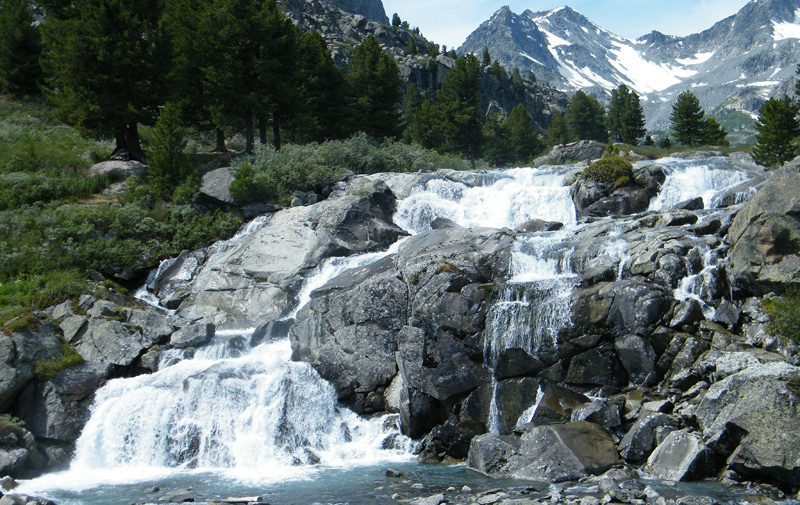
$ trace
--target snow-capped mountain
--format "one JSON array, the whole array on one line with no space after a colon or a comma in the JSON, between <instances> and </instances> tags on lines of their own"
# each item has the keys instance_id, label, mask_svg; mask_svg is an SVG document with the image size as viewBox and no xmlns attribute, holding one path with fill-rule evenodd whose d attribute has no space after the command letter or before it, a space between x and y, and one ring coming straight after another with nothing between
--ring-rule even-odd
<instances>
[{"instance_id":1,"label":"snow-capped mountain","mask_svg":"<svg viewBox=\"0 0 800 505\"><path fill-rule=\"evenodd\" d=\"M706 31L684 37L669 36L655 31L635 40L618 36L596 25L568 6L549 11L514 13L507 7L502 8L471 34L459 49L459 53L481 53L487 46L492 57L509 68L517 67L525 73L532 71L540 81L548 81L556 87L568 90L584 89L601 97L623 83L640 93L651 130L662 130L668 127L671 105L680 92L690 89L699 97L704 107L722 119L728 118L732 126L754 116L765 100L775 93L783 93L791 89L797 64L800 60L800 0L753 0L734 15L722 20Z\"/></svg>"}]
</instances>

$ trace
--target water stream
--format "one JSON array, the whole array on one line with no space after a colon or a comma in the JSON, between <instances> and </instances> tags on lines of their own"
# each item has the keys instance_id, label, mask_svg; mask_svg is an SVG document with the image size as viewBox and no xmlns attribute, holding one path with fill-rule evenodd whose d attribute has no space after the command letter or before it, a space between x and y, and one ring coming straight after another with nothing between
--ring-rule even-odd
<instances>
[{"instance_id":1,"label":"water stream","mask_svg":"<svg viewBox=\"0 0 800 505\"><path fill-rule=\"evenodd\" d=\"M21 492L58 497L62 503L130 503L130 498L114 502L107 498L109 488L152 482L192 482L211 474L221 489L231 489L230 480L240 483L239 490L258 485L289 486L292 481L314 479L318 474L337 475L347 469L411 461L412 442L399 433L397 416L389 415L365 420L337 404L335 391L309 364L291 361L288 339L250 348L251 328L219 331L213 341L190 356L178 350L162 357L162 368L153 374L113 380L97 392L90 418L78 442L70 470L24 483ZM496 301L487 314L484 351L487 364L492 364L503 350L517 347L539 356L556 352L558 333L570 323L570 294L580 280L573 269L575 246L570 242L579 229L569 187L563 185L566 168L524 169L483 173L478 186L436 177L415 188L409 197L399 202L394 221L413 234L428 230L435 218L446 218L463 227L513 228L532 219L561 222L565 227L558 231L519 234L513 249L511 277L496 292ZM698 195L712 202L715 195L742 182L744 175L699 164L677 162L650 209L662 209ZM327 260L306 280L288 317L293 317L310 300L311 292L346 270L369 264L397 251L399 242L385 252ZM617 276L623 276L627 244L619 227L610 233L596 255L606 255L618 264ZM252 222L231 240L219 243L211 254L221 254L268 221L266 217ZM697 296L694 280L687 279L680 289L686 297ZM107 501L81 496L86 489L91 496L104 496ZM532 417L536 403L519 418ZM164 263L158 271L169 269L172 263ZM716 259L710 255L708 269Z\"/></svg>"}]
</instances>

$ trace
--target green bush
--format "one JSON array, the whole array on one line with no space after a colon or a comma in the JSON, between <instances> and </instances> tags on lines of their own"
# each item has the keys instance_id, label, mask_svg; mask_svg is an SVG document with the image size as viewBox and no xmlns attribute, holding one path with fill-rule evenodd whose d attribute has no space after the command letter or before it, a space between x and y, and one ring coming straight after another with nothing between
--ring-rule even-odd
<instances>
[{"instance_id":1,"label":"green bush","mask_svg":"<svg viewBox=\"0 0 800 505\"><path fill-rule=\"evenodd\" d=\"M588 167L583 172L586 177L592 180L603 183L612 183L623 182L625 177L629 181L633 179L633 167L630 161L620 157L606 157L594 162Z\"/></svg>"},{"instance_id":2,"label":"green bush","mask_svg":"<svg viewBox=\"0 0 800 505\"><path fill-rule=\"evenodd\" d=\"M800 343L800 289L795 288L791 290L783 297L763 300L762 304L767 315L769 316L770 320L767 326L767 331L774 336L779 336Z\"/></svg>"},{"instance_id":3,"label":"green bush","mask_svg":"<svg viewBox=\"0 0 800 505\"><path fill-rule=\"evenodd\" d=\"M254 155L239 162L230 190L233 197L238 203L248 203L260 201L275 201L287 204L295 191L321 191L324 187L340 180L349 173L366 174L381 172L405 172L443 168L468 169L469 163L455 156L443 155L413 144L409 145L392 141L376 142L362 133L348 139L301 145L285 145L280 152L259 145Z\"/></svg>"}]
</instances>

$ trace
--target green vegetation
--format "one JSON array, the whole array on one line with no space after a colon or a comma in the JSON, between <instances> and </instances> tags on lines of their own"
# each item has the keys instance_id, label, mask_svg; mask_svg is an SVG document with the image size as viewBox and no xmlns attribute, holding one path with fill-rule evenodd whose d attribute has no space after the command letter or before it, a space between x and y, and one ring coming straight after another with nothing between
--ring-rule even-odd
<instances>
[{"instance_id":1,"label":"green vegetation","mask_svg":"<svg viewBox=\"0 0 800 505\"><path fill-rule=\"evenodd\" d=\"M788 96L784 96L782 99L772 98L763 105L759 112L759 118L756 127L758 131L757 142L753 149L753 156L757 163L767 167L773 167L780 166L794 158L797 152L797 148L793 141L800 133L800 121L796 118L800 112L800 104L794 104Z\"/></svg>"},{"instance_id":2,"label":"green vegetation","mask_svg":"<svg viewBox=\"0 0 800 505\"><path fill-rule=\"evenodd\" d=\"M645 119L639 96L624 85L620 85L617 89L613 90L608 109L607 119L609 135L618 141L636 145L639 139L646 136ZM648 139L652 140L648 135Z\"/></svg>"},{"instance_id":3,"label":"green vegetation","mask_svg":"<svg viewBox=\"0 0 800 505\"><path fill-rule=\"evenodd\" d=\"M584 140L592 140L603 142L608 141L608 132L606 126L606 116L604 108L595 97L588 95L579 89L569 101L565 115L565 119L571 141Z\"/></svg>"},{"instance_id":4,"label":"green vegetation","mask_svg":"<svg viewBox=\"0 0 800 505\"><path fill-rule=\"evenodd\" d=\"M36 94L42 77L42 72L38 61L42 50L42 44L38 29L34 24L34 17L28 0L4 0L0 6L0 91L19 96Z\"/></svg>"},{"instance_id":5,"label":"green vegetation","mask_svg":"<svg viewBox=\"0 0 800 505\"><path fill-rule=\"evenodd\" d=\"M633 167L630 161L622 157L610 156L596 161L589 165L583 172L587 178L603 183L614 183L617 187L630 182L633 177Z\"/></svg>"},{"instance_id":6,"label":"green vegetation","mask_svg":"<svg viewBox=\"0 0 800 505\"><path fill-rule=\"evenodd\" d=\"M361 174L384 172L407 172L442 168L465 169L469 166L465 161L454 156L443 155L414 144L409 145L392 141L376 142L363 133L349 139L302 145L288 145L279 152L263 147L257 148L254 155L239 161L230 190L236 202L245 203L273 200L287 205L295 191L312 191L322 192L324 188L340 180L350 172Z\"/></svg>"},{"instance_id":7,"label":"green vegetation","mask_svg":"<svg viewBox=\"0 0 800 505\"><path fill-rule=\"evenodd\" d=\"M771 318L767 326L767 331L774 336L779 336L800 343L800 289L795 288L786 293L784 297L763 300L763 305L765 313Z\"/></svg>"},{"instance_id":8,"label":"green vegetation","mask_svg":"<svg viewBox=\"0 0 800 505\"><path fill-rule=\"evenodd\" d=\"M670 117L675 138L679 143L690 146L708 145L713 146L726 146L729 142L725 139L727 133L714 118L706 119L698 98L688 90L679 95Z\"/></svg>"},{"instance_id":9,"label":"green vegetation","mask_svg":"<svg viewBox=\"0 0 800 505\"><path fill-rule=\"evenodd\" d=\"M62 370L78 366L84 362L84 358L73 348L66 342L61 346L61 357L52 361L39 361L34 364L34 374L39 382L44 382L53 378Z\"/></svg>"}]
</instances>

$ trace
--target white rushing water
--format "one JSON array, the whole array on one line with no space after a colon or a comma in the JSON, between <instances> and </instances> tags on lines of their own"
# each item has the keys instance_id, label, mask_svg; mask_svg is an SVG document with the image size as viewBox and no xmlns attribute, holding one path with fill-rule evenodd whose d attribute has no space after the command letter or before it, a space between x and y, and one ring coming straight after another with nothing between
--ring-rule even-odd
<instances>
[{"instance_id":1,"label":"white rushing water","mask_svg":"<svg viewBox=\"0 0 800 505\"><path fill-rule=\"evenodd\" d=\"M734 188L750 179L749 175L745 172L719 166L712 160L698 161L686 161L670 158L658 161L665 164L668 174L659 194L651 202L649 210L669 210L677 204L693 198L702 197L705 208L714 208L720 203L714 197L723 192Z\"/></svg>"},{"instance_id":2,"label":"white rushing water","mask_svg":"<svg viewBox=\"0 0 800 505\"><path fill-rule=\"evenodd\" d=\"M561 222L565 225L573 225L576 221L575 209L570 196L570 188L563 184L565 169L547 169L517 168L512 170L489 172L486 177L489 183L483 186L470 187L465 184L444 179L434 179L414 189L409 197L398 203L398 209L395 215L395 222L404 229L416 233L430 229L430 224L436 217L449 219L463 227L513 228L532 219Z\"/></svg>"}]
</instances>

